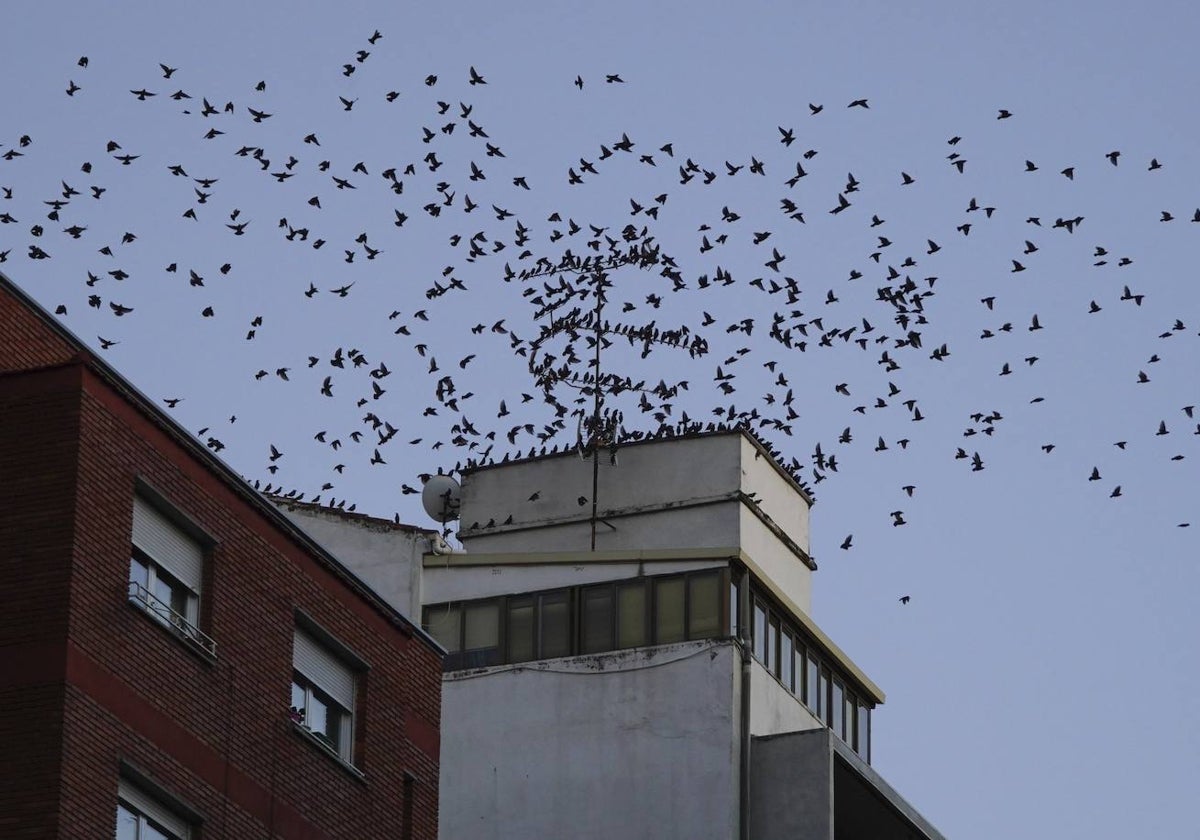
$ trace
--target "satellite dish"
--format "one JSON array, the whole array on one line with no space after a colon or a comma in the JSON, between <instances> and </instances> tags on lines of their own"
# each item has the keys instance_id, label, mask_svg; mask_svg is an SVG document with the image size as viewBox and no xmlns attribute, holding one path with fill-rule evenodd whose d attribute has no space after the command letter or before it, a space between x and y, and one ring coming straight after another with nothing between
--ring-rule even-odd
<instances>
[{"instance_id":1,"label":"satellite dish","mask_svg":"<svg viewBox=\"0 0 1200 840\"><path fill-rule=\"evenodd\" d=\"M425 484L422 493L422 504L427 514L433 519L442 523L458 519L461 500L461 486L455 479L448 475L440 474L431 477Z\"/></svg>"}]
</instances>

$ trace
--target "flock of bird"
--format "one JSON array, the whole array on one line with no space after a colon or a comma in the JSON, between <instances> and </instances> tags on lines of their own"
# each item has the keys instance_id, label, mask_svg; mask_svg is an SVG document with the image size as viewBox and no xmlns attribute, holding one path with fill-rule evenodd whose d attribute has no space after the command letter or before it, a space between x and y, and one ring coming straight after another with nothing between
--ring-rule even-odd
<instances>
[{"instance_id":1,"label":"flock of bird","mask_svg":"<svg viewBox=\"0 0 1200 840\"><path fill-rule=\"evenodd\" d=\"M187 70L160 63L154 78L119 92L91 84L88 57L65 72L64 97L121 97L145 110L150 124L194 139L165 149L137 131L78 149L79 159L49 179L34 131L0 139L0 263L17 282L83 263L82 275L38 293L72 326L107 316L95 340L103 352L139 339L136 321L158 318L155 302L164 286L199 320L237 318L242 343L285 332L294 307L321 307L332 325L339 307L368 296L368 318L316 337L308 325L291 339L291 351L244 352L245 368L219 375L304 390L295 405L317 420L303 455L293 442L256 441L264 461L238 463L265 493L352 510L356 471L415 462L404 446L454 472L474 464L569 450L617 450L623 442L738 427L754 433L809 494L865 454L914 452L961 462L967 474L988 469L990 443L1012 415L1037 425L1033 408L1055 394L1026 393L1019 404L960 407L920 398L919 383L956 364L965 328L1011 354L989 377L1028 377L1056 346L1040 336L1065 318L1019 307L1013 285L1037 274L1042 253L1051 250L1101 278L1061 306L1075 315L1099 318L1140 313L1153 296L1133 269L1140 253L1084 240L1091 209L1014 215L1004 204L970 196L947 222L891 223L872 201L884 193L896 202L975 173L972 141L955 135L930 157L896 166L889 184L824 164L834 150L807 146L804 121L869 120L872 102L810 103L739 160L711 159L679 139L649 141L619 130L586 150L557 150L561 171L521 157L488 124L505 95L480 67L411 80L416 92L357 86L388 41L376 30L329 71L346 85L316 124L282 137L267 127L319 118L287 110L264 80L248 80L236 101L197 90ZM314 266L301 280L276 278L280 310L238 311L239 258L219 256L146 265L142 233L124 229L123 182L132 172L179 233L213 255L238 237L290 264ZM1009 179L1054 177L1072 185L1136 168L1150 178L1166 167L1158 158L1105 149L1061 168L1015 154ZM1149 387L1163 358L1195 359L1196 318L1183 314L1165 317L1144 337L1162 341L1160 352L1128 362L1128 381ZM1177 398L1177 414L1114 443L1117 453L1168 434L1181 441L1169 460L1181 462L1200 441L1195 387ZM399 125L406 139L391 159L359 158L337 118ZM990 246L1020 225L1002 260L978 266L975 278L939 275L942 257L990 235ZM814 281L813 250L832 240L832 230L857 244L839 276ZM1113 452L1078 467L1081 488L1104 482L1109 499L1124 496ZM415 248L445 266L427 280L382 281L383 272L402 275ZM581 96L630 84L617 73L562 80ZM199 438L216 453L226 448L236 416L200 427ZM815 401L837 405L837 429L808 429L803 418ZM963 424L955 440L931 439L917 423L937 414ZM1155 219L1161 225L1200 222L1200 208L1169 208ZM13 188L7 175L34 166L45 189ZM331 428L321 411L331 401L357 420ZM588 192L599 184L625 193L619 208ZM190 396L182 390L160 396L170 411ZM396 477L403 494L419 492L415 478ZM1047 438L1036 444L1047 458L1063 443ZM912 498L919 483L898 486L894 499ZM908 522L899 506L887 515L893 528ZM996 109L999 130L1020 112ZM970 311L938 298L977 299ZM329 343L342 330L362 338ZM462 312L491 313L465 324ZM192 324L171 327L185 341Z\"/></svg>"}]
</instances>

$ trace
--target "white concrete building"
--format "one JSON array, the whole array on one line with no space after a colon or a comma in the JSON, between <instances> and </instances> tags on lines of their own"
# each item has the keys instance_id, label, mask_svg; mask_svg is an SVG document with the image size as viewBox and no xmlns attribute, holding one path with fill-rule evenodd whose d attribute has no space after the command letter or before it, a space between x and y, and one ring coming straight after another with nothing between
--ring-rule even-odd
<instances>
[{"instance_id":1,"label":"white concrete building","mask_svg":"<svg viewBox=\"0 0 1200 840\"><path fill-rule=\"evenodd\" d=\"M753 437L739 431L641 441L601 455L599 471L576 455L556 455L474 468L463 475L459 538L466 550L452 551L432 532L413 530L364 538L368 524L294 506L295 519L402 610L421 608L423 624L447 649L443 694L440 835L447 840L505 840L522 837L855 840L879 837L940 839L940 835L869 768L872 711L885 695L810 619L809 497Z\"/></svg>"}]
</instances>

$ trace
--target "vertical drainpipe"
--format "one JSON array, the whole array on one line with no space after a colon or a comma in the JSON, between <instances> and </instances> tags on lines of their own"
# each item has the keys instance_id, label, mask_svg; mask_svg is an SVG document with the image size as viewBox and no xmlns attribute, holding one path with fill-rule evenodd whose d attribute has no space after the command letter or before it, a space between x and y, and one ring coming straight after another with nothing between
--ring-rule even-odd
<instances>
[{"instance_id":1,"label":"vertical drainpipe","mask_svg":"<svg viewBox=\"0 0 1200 840\"><path fill-rule=\"evenodd\" d=\"M750 769L751 725L750 692L751 686L752 648L750 636L751 609L750 586L750 575L743 569L741 576L741 585L739 589L739 637L741 644L740 711L739 776L739 840L750 840Z\"/></svg>"}]
</instances>

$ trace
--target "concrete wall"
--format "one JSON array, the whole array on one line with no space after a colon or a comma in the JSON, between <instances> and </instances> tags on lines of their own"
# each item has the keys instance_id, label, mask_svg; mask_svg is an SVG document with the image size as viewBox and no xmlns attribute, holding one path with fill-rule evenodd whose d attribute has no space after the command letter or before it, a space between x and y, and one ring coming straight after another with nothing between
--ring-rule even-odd
<instances>
[{"instance_id":1,"label":"concrete wall","mask_svg":"<svg viewBox=\"0 0 1200 840\"><path fill-rule=\"evenodd\" d=\"M785 548L767 526L746 505L740 505L740 549L759 566L766 577L772 581L800 608L811 616L812 570L793 553Z\"/></svg>"},{"instance_id":2,"label":"concrete wall","mask_svg":"<svg viewBox=\"0 0 1200 840\"><path fill-rule=\"evenodd\" d=\"M443 687L441 838L445 840L497 840L522 837L609 840L613 838L676 838L726 840L737 835L737 782L736 653L732 642L698 642L448 674Z\"/></svg>"},{"instance_id":3,"label":"concrete wall","mask_svg":"<svg viewBox=\"0 0 1200 840\"><path fill-rule=\"evenodd\" d=\"M803 495L750 438L738 432L631 444L618 450L616 466L601 452L597 550L717 547L738 546L807 613L811 603L811 570L787 544L788 540L806 554L809 549L809 506ZM575 551L590 549L592 463L569 453L467 472L463 482L460 537L468 552ZM776 533L748 504L754 505L781 533ZM753 500L749 504L741 500L741 493Z\"/></svg>"},{"instance_id":4,"label":"concrete wall","mask_svg":"<svg viewBox=\"0 0 1200 840\"><path fill-rule=\"evenodd\" d=\"M697 504L698 498L684 500L694 506L676 507L668 511L658 508L625 512L615 516L601 507L597 529L597 550L652 549L691 547L719 547L737 545L740 503L733 499ZM484 533L463 531L460 536L466 549L473 552L560 551L590 551L590 505L578 506L577 494L571 498L575 510L566 518L532 527L497 527ZM474 522L488 522L464 516L461 524L465 529ZM508 514L492 517L501 524Z\"/></svg>"},{"instance_id":5,"label":"concrete wall","mask_svg":"<svg viewBox=\"0 0 1200 840\"><path fill-rule=\"evenodd\" d=\"M740 487L738 434L661 441L627 446L618 450L616 466L611 464L607 452L600 453L599 502L601 513L617 509L652 510L685 502L727 495ZM589 516L592 493L592 464L571 453L479 470L464 475L460 524L469 532L473 523L502 522L511 514L515 524L549 525ZM527 541L536 538L533 532L526 537L526 550L564 548L559 545L536 546ZM730 532L716 545L736 544ZM464 533L464 543L469 550L483 548L472 544ZM470 537L482 543L490 539L487 534ZM587 505L578 505L579 496L587 498Z\"/></svg>"},{"instance_id":6,"label":"concrete wall","mask_svg":"<svg viewBox=\"0 0 1200 840\"><path fill-rule=\"evenodd\" d=\"M798 698L789 691L756 660L752 658L751 669L751 734L756 737L821 728L825 728L824 724L811 713Z\"/></svg>"},{"instance_id":7,"label":"concrete wall","mask_svg":"<svg viewBox=\"0 0 1200 840\"><path fill-rule=\"evenodd\" d=\"M422 587L423 603L430 604L542 590L633 578L641 574L648 576L708 568L722 568L729 565L726 560L630 562L626 563L483 566L438 566L436 557L425 565Z\"/></svg>"},{"instance_id":8,"label":"concrete wall","mask_svg":"<svg viewBox=\"0 0 1200 840\"><path fill-rule=\"evenodd\" d=\"M364 517L349 517L341 512L279 503L280 510L404 615L417 624L421 623L421 608L422 558L437 535L403 526L397 527L385 521Z\"/></svg>"},{"instance_id":9,"label":"concrete wall","mask_svg":"<svg viewBox=\"0 0 1200 840\"><path fill-rule=\"evenodd\" d=\"M753 739L751 749L751 834L754 840L834 840L834 801L831 735L825 728L798 733ZM896 835L878 834L877 837L892 837Z\"/></svg>"},{"instance_id":10,"label":"concrete wall","mask_svg":"<svg viewBox=\"0 0 1200 840\"><path fill-rule=\"evenodd\" d=\"M810 545L809 534L809 505L797 491L790 480L784 477L770 459L747 437L740 435L736 438L740 441L741 489L747 494L753 494L762 510L787 533L789 537L807 553Z\"/></svg>"}]
</instances>

